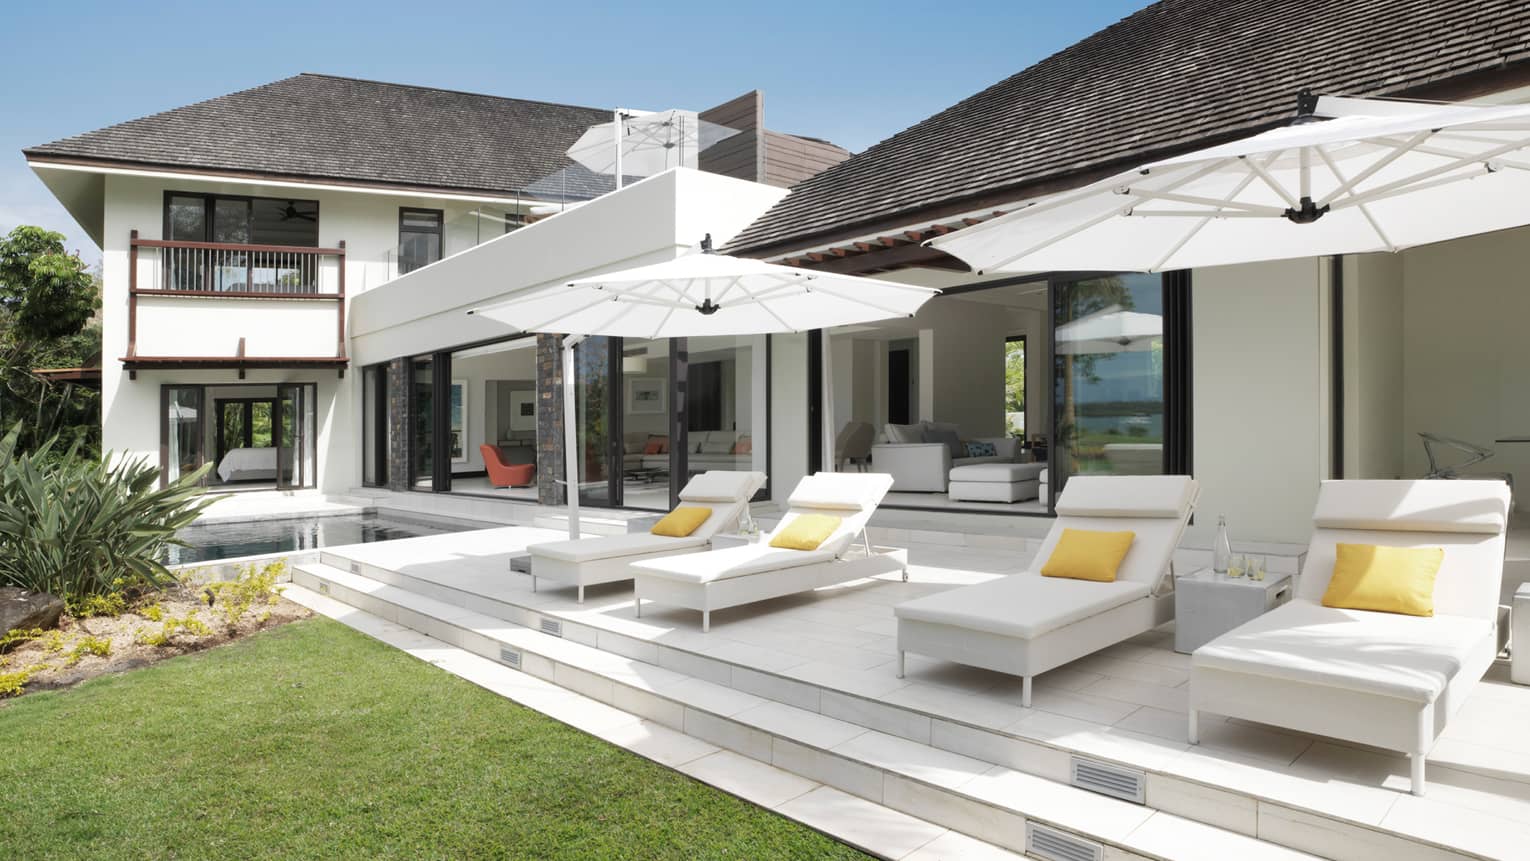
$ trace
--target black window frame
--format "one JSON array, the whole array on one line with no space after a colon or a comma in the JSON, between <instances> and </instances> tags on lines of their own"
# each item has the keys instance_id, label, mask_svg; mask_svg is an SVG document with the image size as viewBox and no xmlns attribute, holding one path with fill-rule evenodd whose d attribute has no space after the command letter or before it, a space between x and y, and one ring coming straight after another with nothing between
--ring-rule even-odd
<instances>
[{"instance_id":1,"label":"black window frame","mask_svg":"<svg viewBox=\"0 0 1530 861\"><path fill-rule=\"evenodd\" d=\"M398 254L397 263L399 275L407 274L437 262L445 256L444 210L413 207L399 207L398 218ZM407 232L412 235L433 235L437 238L436 258L417 265L412 265L406 269L403 251L406 232L405 227L405 215L426 215L433 216L435 220L434 231L411 228Z\"/></svg>"},{"instance_id":2,"label":"black window frame","mask_svg":"<svg viewBox=\"0 0 1530 861\"><path fill-rule=\"evenodd\" d=\"M172 198L195 198L203 201L203 238L195 241L212 242L215 209L217 200L241 201L248 203L247 233L252 239L242 243L223 243L235 245L260 245L271 244L253 241L254 231L254 205L256 201L311 204L314 208L314 240L312 245L288 245L294 248L319 248L319 226L321 222L321 205L319 200L293 197L273 197L249 195L239 195L211 192L164 190L162 202L162 236L168 239L171 233L170 207Z\"/></svg>"}]
</instances>

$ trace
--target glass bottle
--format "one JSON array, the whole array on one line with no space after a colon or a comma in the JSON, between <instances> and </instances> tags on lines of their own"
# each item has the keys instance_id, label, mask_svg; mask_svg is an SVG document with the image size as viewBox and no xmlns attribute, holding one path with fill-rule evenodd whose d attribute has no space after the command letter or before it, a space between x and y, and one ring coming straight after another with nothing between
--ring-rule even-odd
<instances>
[{"instance_id":1,"label":"glass bottle","mask_svg":"<svg viewBox=\"0 0 1530 861\"><path fill-rule=\"evenodd\" d=\"M755 541L758 537L759 531L758 527L747 504L746 504L740 514L738 525L739 529L739 534L751 542Z\"/></svg>"},{"instance_id":2,"label":"glass bottle","mask_svg":"<svg viewBox=\"0 0 1530 861\"><path fill-rule=\"evenodd\" d=\"M1227 574L1231 558L1231 551L1227 528L1225 515L1220 515L1213 550L1213 571L1218 574Z\"/></svg>"}]
</instances>

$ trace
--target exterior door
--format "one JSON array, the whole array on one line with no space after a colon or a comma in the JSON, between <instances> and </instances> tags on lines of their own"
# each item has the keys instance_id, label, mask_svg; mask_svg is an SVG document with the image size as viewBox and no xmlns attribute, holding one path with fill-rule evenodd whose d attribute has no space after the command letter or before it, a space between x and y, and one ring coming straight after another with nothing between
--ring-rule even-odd
<instances>
[{"instance_id":1,"label":"exterior door","mask_svg":"<svg viewBox=\"0 0 1530 861\"><path fill-rule=\"evenodd\" d=\"M315 437L316 387L312 384L278 384L274 410L273 424L277 454L277 486L281 489L294 489L314 486L316 479L316 441Z\"/></svg>"}]
</instances>

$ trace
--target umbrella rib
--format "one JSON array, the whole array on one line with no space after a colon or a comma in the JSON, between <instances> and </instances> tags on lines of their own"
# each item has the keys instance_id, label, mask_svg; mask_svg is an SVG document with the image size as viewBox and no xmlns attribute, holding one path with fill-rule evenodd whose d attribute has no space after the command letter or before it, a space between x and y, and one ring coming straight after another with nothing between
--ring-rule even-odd
<instances>
[{"instance_id":1,"label":"umbrella rib","mask_svg":"<svg viewBox=\"0 0 1530 861\"><path fill-rule=\"evenodd\" d=\"M1335 208L1347 208L1351 206L1360 206L1406 194L1442 186L1461 181L1475 179L1491 173L1490 168L1482 167L1475 171L1437 178L1426 182L1419 182L1406 187L1390 189L1384 192L1380 189L1361 195L1353 195L1335 204Z\"/></svg>"},{"instance_id":2,"label":"umbrella rib","mask_svg":"<svg viewBox=\"0 0 1530 861\"><path fill-rule=\"evenodd\" d=\"M1499 155L1530 145L1530 138L1522 138L1479 153L1453 160L1447 163L1383 185L1362 194L1353 194L1344 202L1350 204L1365 202L1391 196L1399 190L1432 187L1440 183L1430 183L1425 186L1424 181L1474 163L1487 163Z\"/></svg>"},{"instance_id":3,"label":"umbrella rib","mask_svg":"<svg viewBox=\"0 0 1530 861\"><path fill-rule=\"evenodd\" d=\"M1318 208L1331 204L1341 196L1354 193L1354 189L1368 178L1416 148L1431 136L1431 130L1424 130L1416 134L1347 181L1341 181L1341 185L1315 203Z\"/></svg>"},{"instance_id":4,"label":"umbrella rib","mask_svg":"<svg viewBox=\"0 0 1530 861\"><path fill-rule=\"evenodd\" d=\"M1147 271L1152 272L1161 271L1162 267L1217 216L1207 215L1196 224L1166 253ZM1241 193L1255 179L1255 175L1251 173L1242 179L1228 196L1233 197Z\"/></svg>"},{"instance_id":5,"label":"umbrella rib","mask_svg":"<svg viewBox=\"0 0 1530 861\"><path fill-rule=\"evenodd\" d=\"M867 301L862 298L849 296L831 288L817 287L816 291L850 302L861 304L885 313L893 317L905 317L912 316L909 312L896 310L884 306L874 302Z\"/></svg>"},{"instance_id":6,"label":"umbrella rib","mask_svg":"<svg viewBox=\"0 0 1530 861\"><path fill-rule=\"evenodd\" d=\"M1300 204L1283 185L1278 182L1268 171L1266 165L1260 163L1254 159L1245 157L1240 159L1253 172L1269 187L1274 191L1293 208L1299 208ZM1285 152L1282 150L1272 154L1269 160L1271 164Z\"/></svg>"},{"instance_id":7,"label":"umbrella rib","mask_svg":"<svg viewBox=\"0 0 1530 861\"><path fill-rule=\"evenodd\" d=\"M521 331L534 332L540 332L547 331L549 326L560 321L564 320L595 307L603 302L610 301L610 299L603 298L598 301L588 303L561 313L535 326L523 327Z\"/></svg>"},{"instance_id":8,"label":"umbrella rib","mask_svg":"<svg viewBox=\"0 0 1530 861\"><path fill-rule=\"evenodd\" d=\"M667 311L653 331L650 340L657 340L664 328L675 313L675 309L671 309Z\"/></svg>"},{"instance_id":9,"label":"umbrella rib","mask_svg":"<svg viewBox=\"0 0 1530 861\"><path fill-rule=\"evenodd\" d=\"M1285 210L1279 207L1257 204L1239 202L1228 199L1221 199L1179 194L1142 191L1133 191L1132 194L1147 200L1159 200L1204 206L1219 210L1230 208L1263 215L1283 215Z\"/></svg>"},{"instance_id":10,"label":"umbrella rib","mask_svg":"<svg viewBox=\"0 0 1530 861\"><path fill-rule=\"evenodd\" d=\"M793 332L801 331L789 323L750 290L741 284L740 289L747 296L760 308L768 314L787 330Z\"/></svg>"},{"instance_id":11,"label":"umbrella rib","mask_svg":"<svg viewBox=\"0 0 1530 861\"><path fill-rule=\"evenodd\" d=\"M1454 159L1471 158L1471 154L1457 150L1434 146L1418 146L1413 149L1420 153ZM1510 160L1500 156L1494 160L1495 164L1522 170L1530 170L1530 163ZM1497 144L1498 140L1488 140L1472 138L1463 138L1459 136L1451 136L1455 139L1476 143L1486 143ZM1442 134L1434 136L1436 140L1446 136ZM1392 139L1378 139L1388 143L1392 143Z\"/></svg>"},{"instance_id":12,"label":"umbrella rib","mask_svg":"<svg viewBox=\"0 0 1530 861\"><path fill-rule=\"evenodd\" d=\"M1397 249L1380 225L1367 206L1361 203L1358 208L1372 229L1377 235L1389 252ZM1332 174L1342 184L1349 184L1341 169L1332 159L1327 152L1319 148L1319 156Z\"/></svg>"}]
</instances>

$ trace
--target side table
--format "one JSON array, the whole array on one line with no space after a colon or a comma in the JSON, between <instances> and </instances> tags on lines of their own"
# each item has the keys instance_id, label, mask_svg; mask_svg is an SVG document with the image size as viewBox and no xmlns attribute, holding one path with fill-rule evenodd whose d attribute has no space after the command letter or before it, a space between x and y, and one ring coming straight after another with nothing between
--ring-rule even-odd
<instances>
[{"instance_id":1,"label":"side table","mask_svg":"<svg viewBox=\"0 0 1530 861\"><path fill-rule=\"evenodd\" d=\"M1518 587L1513 597L1511 615L1511 681L1517 684L1530 685L1530 583L1524 583Z\"/></svg>"},{"instance_id":2,"label":"side table","mask_svg":"<svg viewBox=\"0 0 1530 861\"><path fill-rule=\"evenodd\" d=\"M1210 569L1203 569L1175 578L1175 651L1188 654L1200 646L1290 600L1292 589L1291 574L1271 575L1261 581L1216 574Z\"/></svg>"}]
</instances>

